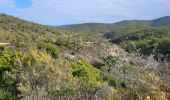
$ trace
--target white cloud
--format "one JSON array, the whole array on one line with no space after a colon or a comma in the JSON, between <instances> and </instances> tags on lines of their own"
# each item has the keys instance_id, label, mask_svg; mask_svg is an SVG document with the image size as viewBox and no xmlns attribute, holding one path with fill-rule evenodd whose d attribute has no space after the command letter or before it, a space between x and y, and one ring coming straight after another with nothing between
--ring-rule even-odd
<instances>
[{"instance_id":1,"label":"white cloud","mask_svg":"<svg viewBox=\"0 0 170 100\"><path fill-rule=\"evenodd\" d=\"M32 0L32 5L30 8L24 9L18 11L18 15L22 17L26 17L28 19L33 19L36 21L40 22L42 21L41 19L45 20L44 21L44 23L49 22L50 22L49 25L52 22L56 22L56 25L59 21L59 25L61 20L71 22L71 23L84 22L107 21L112 17L124 16L123 11L125 14L124 10L129 10L125 8L128 6L128 2L126 3L120 4L122 3L118 1L120 0L112 0L114 1L106 0L64 0ZM131 12L130 10L127 12ZM122 7L123 6L125 7Z\"/></svg>"},{"instance_id":2,"label":"white cloud","mask_svg":"<svg viewBox=\"0 0 170 100\"><path fill-rule=\"evenodd\" d=\"M135 19L154 18L162 16L163 16L170 13L169 8L170 10L170 4L169 0L31 0L33 4L29 7L24 9L18 9L16 15L23 18L37 22L39 22L45 24L68 24L73 23L92 22L113 22L125 19ZM11 0L6 0L9 1Z\"/></svg>"}]
</instances>

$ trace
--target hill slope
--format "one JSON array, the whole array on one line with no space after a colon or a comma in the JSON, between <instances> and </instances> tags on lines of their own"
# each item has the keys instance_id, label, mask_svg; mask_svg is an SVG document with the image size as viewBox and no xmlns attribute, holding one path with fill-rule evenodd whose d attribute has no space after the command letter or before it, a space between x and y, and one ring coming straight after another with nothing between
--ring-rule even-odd
<instances>
[{"instance_id":1,"label":"hill slope","mask_svg":"<svg viewBox=\"0 0 170 100\"><path fill-rule=\"evenodd\" d=\"M105 33L109 31L116 30L116 31L118 30L119 31L131 29L141 29L153 27L168 26L170 25L170 17L168 16L160 18L153 20L128 20L122 21L115 23L111 24L93 23L83 24L71 25L67 25L67 27L63 27L61 26L62 28L72 31L77 32L92 33Z\"/></svg>"},{"instance_id":2,"label":"hill slope","mask_svg":"<svg viewBox=\"0 0 170 100\"><path fill-rule=\"evenodd\" d=\"M152 26L157 26L155 27L162 26L169 26L170 24L170 16L167 16L153 20L152 21Z\"/></svg>"},{"instance_id":3,"label":"hill slope","mask_svg":"<svg viewBox=\"0 0 170 100\"><path fill-rule=\"evenodd\" d=\"M146 29L138 31L134 31L134 32L122 35L120 35L117 33L112 32L105 34L105 37L110 39L111 42L121 44L123 48L130 52L133 51L138 50L143 54L149 55L153 53L158 54L163 54L168 60L170 57L170 40L170 27L158 27L156 28Z\"/></svg>"},{"instance_id":4,"label":"hill slope","mask_svg":"<svg viewBox=\"0 0 170 100\"><path fill-rule=\"evenodd\" d=\"M69 26L65 27L64 29L70 30L70 31L87 33L91 34L96 33L94 34L100 33L102 36L104 33L104 37L111 40L112 43L124 43L123 48L127 49L125 50L130 49L127 47L131 47L130 45L126 44L128 40L130 42L135 40L135 42L139 41L140 39L140 45L139 47L139 43L134 45L138 47L135 49L141 49L141 51L143 54L147 54L149 55L154 52L156 48L157 53L162 54L168 56L168 60L170 55L169 50L169 43L168 41L170 37L169 36L169 27L168 27L170 24L170 18L169 16L165 16L167 17L164 17L152 20L129 20L121 21L116 23L110 24L102 24L98 23L98 24L92 23ZM153 33L152 35L147 35L150 34ZM158 41L158 37L159 39L159 44ZM150 30L149 32L146 30ZM157 45L158 47L154 46ZM161 36L159 35L162 34ZM147 43L145 42L148 41ZM137 39L139 40L136 40Z\"/></svg>"},{"instance_id":5,"label":"hill slope","mask_svg":"<svg viewBox=\"0 0 170 100\"><path fill-rule=\"evenodd\" d=\"M112 28L109 24L97 23L87 23L85 24L68 25L62 26L59 27L70 31L76 32L89 33L91 34L92 33L100 33L109 32Z\"/></svg>"},{"instance_id":6,"label":"hill slope","mask_svg":"<svg viewBox=\"0 0 170 100\"><path fill-rule=\"evenodd\" d=\"M0 17L0 42L12 43L7 46L0 46L0 99L5 100L31 99L46 100L54 100L58 99L67 100L91 100L95 99L108 100L108 99L115 100L122 100L123 97L126 100L134 100L150 98L160 100L164 100L169 97L168 93L170 92L169 71L167 70L169 67L169 63L164 64L153 59L153 56L147 57L141 57L137 54L133 53L128 53L119 46L115 44L110 43L103 38L92 34L73 32L58 29L36 24L29 22L10 16L2 14Z\"/></svg>"}]
</instances>

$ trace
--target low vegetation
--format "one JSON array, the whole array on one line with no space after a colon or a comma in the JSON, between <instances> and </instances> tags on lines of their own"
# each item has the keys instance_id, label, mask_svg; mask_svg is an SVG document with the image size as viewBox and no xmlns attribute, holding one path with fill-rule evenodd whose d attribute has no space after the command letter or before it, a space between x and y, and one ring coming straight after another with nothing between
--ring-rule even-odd
<instances>
[{"instance_id":1,"label":"low vegetation","mask_svg":"<svg viewBox=\"0 0 170 100\"><path fill-rule=\"evenodd\" d=\"M130 30L128 34L123 34L123 30L118 32L122 33L119 37L117 31L113 34L108 34L113 36L110 41L120 44L121 46L109 42L104 38L95 34L88 34L81 32L73 32L62 29L53 28L48 26L44 26L28 22L14 17L1 14L0 17L0 38L2 43L11 43L8 45L0 46L0 99L5 100L57 100L97 100L166 100L170 99L170 76L169 67L170 65L167 59L169 52L169 27L161 27L135 30L135 31ZM155 55L150 55L155 53L158 59L162 58L161 60L155 59ZM161 54L164 57L160 57Z\"/></svg>"}]
</instances>

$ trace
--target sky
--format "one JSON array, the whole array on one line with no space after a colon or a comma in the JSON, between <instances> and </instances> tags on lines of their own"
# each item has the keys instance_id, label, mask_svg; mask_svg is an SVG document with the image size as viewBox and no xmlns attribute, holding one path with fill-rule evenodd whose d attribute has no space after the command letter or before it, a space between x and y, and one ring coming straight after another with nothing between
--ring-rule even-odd
<instances>
[{"instance_id":1,"label":"sky","mask_svg":"<svg viewBox=\"0 0 170 100\"><path fill-rule=\"evenodd\" d=\"M65 25L70 24L87 23L91 22L102 23L112 23L117 22L123 20L144 19L148 20L170 15L170 0L0 0L0 13L4 13L10 15L11 15L30 21L46 25Z\"/></svg>"}]
</instances>

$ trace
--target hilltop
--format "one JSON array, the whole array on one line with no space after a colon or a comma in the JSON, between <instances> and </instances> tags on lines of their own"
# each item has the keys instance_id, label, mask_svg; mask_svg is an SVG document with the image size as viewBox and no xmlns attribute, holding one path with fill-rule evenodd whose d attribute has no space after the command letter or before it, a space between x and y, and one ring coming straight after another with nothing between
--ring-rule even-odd
<instances>
[{"instance_id":1,"label":"hilltop","mask_svg":"<svg viewBox=\"0 0 170 100\"><path fill-rule=\"evenodd\" d=\"M104 23L90 23L80 24L72 25L60 26L61 28L72 31L76 32L93 33L104 33L114 30L128 30L129 28L132 29L132 28L138 30L136 29L141 29L153 27L168 26L170 25L170 18L169 16L165 16L167 17L164 17L152 20L126 20L115 23L110 24Z\"/></svg>"},{"instance_id":2,"label":"hilltop","mask_svg":"<svg viewBox=\"0 0 170 100\"><path fill-rule=\"evenodd\" d=\"M170 24L170 16L164 16L166 17L159 18L152 21L152 26L158 27L159 26L169 26Z\"/></svg>"},{"instance_id":3,"label":"hilltop","mask_svg":"<svg viewBox=\"0 0 170 100\"><path fill-rule=\"evenodd\" d=\"M61 27L64 29L69 30L75 32L79 32L91 34L96 34L104 37L111 40L112 43L121 44L121 46L129 52L137 49L139 49L138 51L142 53L142 54L149 55L153 53L156 53L156 55L160 54L164 56L168 56L166 58L170 59L169 54L170 56L169 47L169 35L170 29L169 31L170 23L170 18L169 16L165 16L157 19L151 20L126 20L111 24L93 23L82 24L74 25L68 25L65 27ZM134 45L135 45L135 47L131 46ZM130 42L134 41L133 42L133 43Z\"/></svg>"}]
</instances>

